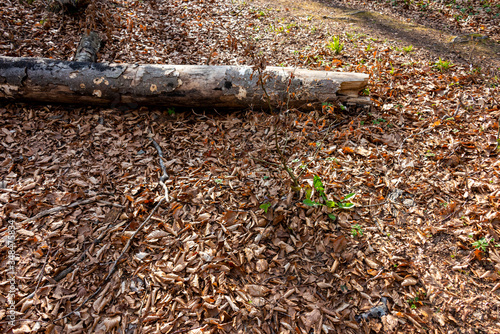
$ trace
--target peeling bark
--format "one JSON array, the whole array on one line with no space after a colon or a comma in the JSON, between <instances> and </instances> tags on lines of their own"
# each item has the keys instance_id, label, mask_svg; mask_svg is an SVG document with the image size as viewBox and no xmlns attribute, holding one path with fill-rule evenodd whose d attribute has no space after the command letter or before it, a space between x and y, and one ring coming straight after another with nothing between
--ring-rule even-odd
<instances>
[{"instance_id":1,"label":"peeling bark","mask_svg":"<svg viewBox=\"0 0 500 334\"><path fill-rule=\"evenodd\" d=\"M88 34L84 33L81 39L75 55L72 61L81 62L96 62L97 58L97 52L99 51L101 44L101 39L98 33L93 31Z\"/></svg>"},{"instance_id":2,"label":"peeling bark","mask_svg":"<svg viewBox=\"0 0 500 334\"><path fill-rule=\"evenodd\" d=\"M0 99L16 101L32 101L52 103L79 103L103 105L131 104L188 107L241 108L250 106L267 108L267 101L263 90L258 81L258 73L246 66L145 65L129 64L111 64L61 61L49 59L0 57ZM287 90L290 74L294 74L290 86L290 107L296 107L309 103L335 101L339 95L356 96L367 84L368 74L319 71L276 67L267 67L265 73L265 88L273 103L287 100Z\"/></svg>"}]
</instances>

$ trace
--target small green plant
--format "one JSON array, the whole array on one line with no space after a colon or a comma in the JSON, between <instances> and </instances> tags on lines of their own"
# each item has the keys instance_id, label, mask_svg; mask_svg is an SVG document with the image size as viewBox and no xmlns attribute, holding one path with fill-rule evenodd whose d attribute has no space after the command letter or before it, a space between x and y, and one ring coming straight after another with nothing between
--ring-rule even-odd
<instances>
[{"instance_id":1,"label":"small green plant","mask_svg":"<svg viewBox=\"0 0 500 334\"><path fill-rule=\"evenodd\" d=\"M168 108L167 111L169 115L175 115L175 108Z\"/></svg>"},{"instance_id":2,"label":"small green plant","mask_svg":"<svg viewBox=\"0 0 500 334\"><path fill-rule=\"evenodd\" d=\"M333 104L329 102L323 102L322 105L323 109L329 108L334 106L333 105Z\"/></svg>"},{"instance_id":3,"label":"small green plant","mask_svg":"<svg viewBox=\"0 0 500 334\"><path fill-rule=\"evenodd\" d=\"M484 253L486 250L487 246L489 246L489 240L488 240L484 237L476 241L472 244L475 248L477 250L479 249L483 251Z\"/></svg>"},{"instance_id":4,"label":"small green plant","mask_svg":"<svg viewBox=\"0 0 500 334\"><path fill-rule=\"evenodd\" d=\"M365 49L365 51L369 52L370 51L374 48L370 45L372 44L368 44Z\"/></svg>"},{"instance_id":5,"label":"small green plant","mask_svg":"<svg viewBox=\"0 0 500 334\"><path fill-rule=\"evenodd\" d=\"M344 44L340 42L340 38L337 36L332 36L332 40L327 43L326 47L332 51L336 54L340 54L342 52L344 45Z\"/></svg>"},{"instance_id":6,"label":"small green plant","mask_svg":"<svg viewBox=\"0 0 500 334\"><path fill-rule=\"evenodd\" d=\"M413 51L413 45L409 45L409 46L403 48L403 51L407 53L409 53Z\"/></svg>"},{"instance_id":7,"label":"small green plant","mask_svg":"<svg viewBox=\"0 0 500 334\"><path fill-rule=\"evenodd\" d=\"M391 63L391 70L389 71L391 75L393 75L397 72L396 71Z\"/></svg>"},{"instance_id":8,"label":"small green plant","mask_svg":"<svg viewBox=\"0 0 500 334\"><path fill-rule=\"evenodd\" d=\"M363 236L363 232L362 227L358 224L356 224L352 226L351 233L353 237L361 237Z\"/></svg>"},{"instance_id":9,"label":"small green plant","mask_svg":"<svg viewBox=\"0 0 500 334\"><path fill-rule=\"evenodd\" d=\"M215 181L214 179L215 183L219 185L223 183L223 180L221 179L215 179Z\"/></svg>"},{"instance_id":10,"label":"small green plant","mask_svg":"<svg viewBox=\"0 0 500 334\"><path fill-rule=\"evenodd\" d=\"M270 203L264 203L260 205L259 208L263 210L265 211L263 212L267 213L268 210L271 205Z\"/></svg>"},{"instance_id":11,"label":"small green plant","mask_svg":"<svg viewBox=\"0 0 500 334\"><path fill-rule=\"evenodd\" d=\"M443 72L449 69L449 68L454 65L449 61L445 61L440 58L442 57L439 57L439 59L433 66L441 72Z\"/></svg>"},{"instance_id":12,"label":"small green plant","mask_svg":"<svg viewBox=\"0 0 500 334\"><path fill-rule=\"evenodd\" d=\"M387 122L386 120L382 118L378 118L378 119L372 121L373 124L376 125L377 125L383 122Z\"/></svg>"},{"instance_id":13,"label":"small green plant","mask_svg":"<svg viewBox=\"0 0 500 334\"><path fill-rule=\"evenodd\" d=\"M419 300L419 298L417 295L416 297L408 299L407 301L410 305L411 309L415 309L417 308L416 304Z\"/></svg>"},{"instance_id":14,"label":"small green plant","mask_svg":"<svg viewBox=\"0 0 500 334\"><path fill-rule=\"evenodd\" d=\"M370 95L370 89L368 88L366 88L362 90L361 95L368 96Z\"/></svg>"},{"instance_id":15,"label":"small green plant","mask_svg":"<svg viewBox=\"0 0 500 334\"><path fill-rule=\"evenodd\" d=\"M330 208L350 209L350 208L354 207L354 203L347 202L347 200L355 196L355 193L351 193L345 196L338 202L328 200L326 195L324 191L324 187L320 177L314 174L313 186L316 191L319 195L321 199L323 199L324 203L322 203L311 200L311 190L306 191L306 199L304 199L303 203L309 206L326 206Z\"/></svg>"}]
</instances>

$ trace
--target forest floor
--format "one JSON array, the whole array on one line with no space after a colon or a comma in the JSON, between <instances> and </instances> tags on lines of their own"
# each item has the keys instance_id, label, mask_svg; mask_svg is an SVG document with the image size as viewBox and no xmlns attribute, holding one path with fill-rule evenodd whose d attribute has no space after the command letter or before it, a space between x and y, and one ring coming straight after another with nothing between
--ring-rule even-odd
<instances>
[{"instance_id":1,"label":"forest floor","mask_svg":"<svg viewBox=\"0 0 500 334\"><path fill-rule=\"evenodd\" d=\"M82 32L91 28L101 32L105 42L97 61L139 63L252 65L256 55L270 64L329 71L370 73L369 88L361 93L371 97L372 108L326 104L316 110L283 110L270 113L251 109L228 113L211 109L188 111L130 106L122 108L4 103L0 105L0 227L1 237L0 332L10 333L500 333L500 162L499 158L500 78L500 6L494 1L293 1L289 0L221 1L216 0L124 1L97 0L84 12L68 15L47 12L45 1L4 0L0 5L0 55L72 59ZM8 233L14 229L15 279L10 280ZM161 184L160 155L153 142L162 148L167 175L168 199ZM292 180L280 164L282 159L299 179L299 187L292 187ZM15 296L15 326L9 325L9 298Z\"/></svg>"}]
</instances>

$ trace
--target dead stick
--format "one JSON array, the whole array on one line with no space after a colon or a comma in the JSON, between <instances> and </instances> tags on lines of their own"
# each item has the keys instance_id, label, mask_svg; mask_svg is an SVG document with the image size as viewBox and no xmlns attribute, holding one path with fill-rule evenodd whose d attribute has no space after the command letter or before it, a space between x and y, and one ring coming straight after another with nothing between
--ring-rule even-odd
<instances>
[{"instance_id":1,"label":"dead stick","mask_svg":"<svg viewBox=\"0 0 500 334\"><path fill-rule=\"evenodd\" d=\"M137 229L132 235L128 241L126 245L118 257L114 262L113 265L105 279L106 282L111 276L114 272L116 268L118 262L128 250L134 238L142 229L145 225L151 218L155 212L161 204L163 202L164 198L162 198L156 205L150 214L146 219Z\"/></svg>"},{"instance_id":2,"label":"dead stick","mask_svg":"<svg viewBox=\"0 0 500 334\"><path fill-rule=\"evenodd\" d=\"M149 137L151 141L156 149L160 158L159 159L160 165L162 172L162 174L159 180L160 185L162 186L165 192L165 196L164 199L168 202L170 202L168 189L164 182L168 177L168 173L167 175L165 164L164 166L163 159L164 159L162 150L158 143L151 137Z\"/></svg>"},{"instance_id":3,"label":"dead stick","mask_svg":"<svg viewBox=\"0 0 500 334\"><path fill-rule=\"evenodd\" d=\"M76 206L88 204L96 201L100 199L102 195L98 195L93 197L89 199L74 202L68 205L64 205L52 208L45 211L41 212L30 218L26 219L25 220L20 223L24 224L29 222L46 216L63 210L66 209L76 207Z\"/></svg>"},{"instance_id":4,"label":"dead stick","mask_svg":"<svg viewBox=\"0 0 500 334\"><path fill-rule=\"evenodd\" d=\"M35 295L38 289L42 279L44 275L44 270L48 261L48 256L50 252L48 249L45 259L44 264L40 272L39 277L35 290L33 294Z\"/></svg>"},{"instance_id":5,"label":"dead stick","mask_svg":"<svg viewBox=\"0 0 500 334\"><path fill-rule=\"evenodd\" d=\"M163 202L164 198L162 198L157 204L152 211L145 221L141 224L133 234L128 241L126 245L118 257L114 262L109 272L97 290L90 296L79 306L74 310L64 316L57 319L53 321L54 323L64 319L79 311L87 302L98 294L102 290L102 286L107 283L115 271L119 261L128 250L134 238L141 230L150 219L162 202Z\"/></svg>"}]
</instances>

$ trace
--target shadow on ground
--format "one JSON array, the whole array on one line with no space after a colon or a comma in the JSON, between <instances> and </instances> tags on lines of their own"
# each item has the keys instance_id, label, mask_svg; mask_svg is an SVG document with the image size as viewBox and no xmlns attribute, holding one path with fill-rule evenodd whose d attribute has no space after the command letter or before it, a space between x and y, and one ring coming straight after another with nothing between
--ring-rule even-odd
<instances>
[{"instance_id":1,"label":"shadow on ground","mask_svg":"<svg viewBox=\"0 0 500 334\"><path fill-rule=\"evenodd\" d=\"M458 42L454 41L457 36L445 31L413 23L407 19L397 19L383 14L367 11L362 8L346 8L325 0L307 1L276 0L271 2L270 0L255 0L274 7L280 5L286 8L290 15L309 16L316 22L342 22L353 30L357 30L373 37L398 41L404 44L413 46L427 52L434 58L442 57L455 63L469 64L494 71L500 70L500 44L488 39L476 39Z\"/></svg>"},{"instance_id":2,"label":"shadow on ground","mask_svg":"<svg viewBox=\"0 0 500 334\"><path fill-rule=\"evenodd\" d=\"M344 13L337 16L324 16L323 19L343 20L350 22L369 31L373 34L392 39L426 50L437 57L447 55L455 61L485 67L491 67L497 69L500 67L500 45L480 35L470 36L453 36L446 32L416 24L403 22L382 14L365 11L356 11L337 8Z\"/></svg>"}]
</instances>

